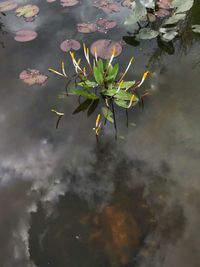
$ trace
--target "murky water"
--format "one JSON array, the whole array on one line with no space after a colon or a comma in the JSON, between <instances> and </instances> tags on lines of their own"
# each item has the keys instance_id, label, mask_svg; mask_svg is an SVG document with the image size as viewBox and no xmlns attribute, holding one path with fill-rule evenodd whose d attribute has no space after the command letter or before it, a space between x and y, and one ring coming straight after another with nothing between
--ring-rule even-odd
<instances>
[{"instance_id":1,"label":"murky water","mask_svg":"<svg viewBox=\"0 0 200 267\"><path fill-rule=\"evenodd\" d=\"M199 236L200 214L200 170L199 166L200 152L200 128L199 124L200 104L200 67L199 40L198 36L190 33L175 41L173 47L161 47L155 40L142 42L137 46L125 45L118 60L125 66L129 58L134 54L135 64L129 73L130 78L140 77L144 70L149 69L154 73L145 86L150 89L151 95L145 101L144 110L139 107L129 113L129 128L126 127L126 117L123 111L117 111L118 135L124 137L115 141L113 126L107 125L98 145L92 130L95 119L95 114L88 118L85 113L71 115L77 104L77 100L70 98L62 100L57 97L65 89L65 81L52 74L44 87L27 87L18 78L20 71L29 68L39 69L43 73L48 75L48 67L59 69L61 60L66 59L67 69L71 68L68 55L60 50L59 45L65 38L73 38L90 45L93 41L106 37L118 41L129 35L121 22L126 13L111 15L119 24L118 28L105 33L79 34L76 30L76 23L84 21L91 21L106 15L94 8L88 8L89 0L71 9L62 9L58 1L50 4L44 1L18 1L22 3L36 3L40 8L40 13L34 22L26 22L21 18L17 18L12 11L1 17L6 34L0 34L0 40L5 47L0 49L1 65L0 138L0 267L26 267L30 266L45 267L81 266L86 267L121 266L154 267L200 267L200 240ZM25 27L36 30L39 38L27 43L19 43L14 40L14 32ZM189 23L196 24L200 23L200 8L197 0L190 14ZM56 107L66 113L60 124L59 129L55 129L56 117L49 109Z\"/></svg>"}]
</instances>

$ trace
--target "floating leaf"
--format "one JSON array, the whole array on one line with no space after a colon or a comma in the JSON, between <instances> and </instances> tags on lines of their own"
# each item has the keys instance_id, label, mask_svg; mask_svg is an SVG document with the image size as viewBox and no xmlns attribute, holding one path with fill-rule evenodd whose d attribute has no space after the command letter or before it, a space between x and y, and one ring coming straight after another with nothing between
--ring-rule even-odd
<instances>
[{"instance_id":1,"label":"floating leaf","mask_svg":"<svg viewBox=\"0 0 200 267\"><path fill-rule=\"evenodd\" d=\"M83 33L92 33L97 31L97 25L94 23L79 23L78 25L77 23L77 28L78 32Z\"/></svg>"},{"instance_id":2,"label":"floating leaf","mask_svg":"<svg viewBox=\"0 0 200 267\"><path fill-rule=\"evenodd\" d=\"M152 39L157 37L159 33L158 31L153 30L149 28L144 28L140 30L138 35L137 36L141 39Z\"/></svg>"},{"instance_id":3,"label":"floating leaf","mask_svg":"<svg viewBox=\"0 0 200 267\"><path fill-rule=\"evenodd\" d=\"M96 24L105 30L114 28L114 26L115 28L117 24L116 21L104 19L105 18L101 18L97 20L96 23Z\"/></svg>"},{"instance_id":4,"label":"floating leaf","mask_svg":"<svg viewBox=\"0 0 200 267\"><path fill-rule=\"evenodd\" d=\"M27 69L29 70L24 70L20 73L19 78L21 80L26 84L30 86L35 85L43 85L47 80L48 78L49 77L45 75L40 73L39 70L31 69Z\"/></svg>"},{"instance_id":5,"label":"floating leaf","mask_svg":"<svg viewBox=\"0 0 200 267\"><path fill-rule=\"evenodd\" d=\"M16 16L20 17L24 17L26 19L31 19L31 18L33 19L39 12L39 7L36 5L27 5L20 7L15 10L15 12Z\"/></svg>"},{"instance_id":6,"label":"floating leaf","mask_svg":"<svg viewBox=\"0 0 200 267\"><path fill-rule=\"evenodd\" d=\"M140 0L140 3L147 8L149 8L154 9L155 7L155 0Z\"/></svg>"},{"instance_id":7,"label":"floating leaf","mask_svg":"<svg viewBox=\"0 0 200 267\"><path fill-rule=\"evenodd\" d=\"M200 33L200 25L192 25L192 31L196 33Z\"/></svg>"},{"instance_id":8,"label":"floating leaf","mask_svg":"<svg viewBox=\"0 0 200 267\"><path fill-rule=\"evenodd\" d=\"M176 8L176 14L178 13L182 13L186 12L191 9L194 3L194 0L173 0L171 6L173 7L171 8Z\"/></svg>"},{"instance_id":9,"label":"floating leaf","mask_svg":"<svg viewBox=\"0 0 200 267\"><path fill-rule=\"evenodd\" d=\"M61 0L61 5L64 7L71 7L76 5L79 4L79 0Z\"/></svg>"},{"instance_id":10,"label":"floating leaf","mask_svg":"<svg viewBox=\"0 0 200 267\"><path fill-rule=\"evenodd\" d=\"M22 30L17 31L15 36L14 39L19 42L26 42L34 40L37 36L38 35L35 31L31 30L24 29Z\"/></svg>"},{"instance_id":11,"label":"floating leaf","mask_svg":"<svg viewBox=\"0 0 200 267\"><path fill-rule=\"evenodd\" d=\"M93 43L90 49L92 54L94 55L95 53L95 49L98 56L104 59L110 59L110 56L111 58L113 52L113 48L115 48L116 51L115 56L116 57L120 55L122 51L122 44L121 46L120 42L115 42L111 40L106 39L102 39Z\"/></svg>"},{"instance_id":12,"label":"floating leaf","mask_svg":"<svg viewBox=\"0 0 200 267\"><path fill-rule=\"evenodd\" d=\"M100 98L94 93L91 93L85 90L77 89L72 89L70 92L74 94L79 95L85 97L89 99L96 99Z\"/></svg>"},{"instance_id":13,"label":"floating leaf","mask_svg":"<svg viewBox=\"0 0 200 267\"><path fill-rule=\"evenodd\" d=\"M71 50L75 50L76 51L80 49L81 47L80 43L77 41L73 39L67 39L63 41L60 45L61 50L65 52L67 52Z\"/></svg>"},{"instance_id":14,"label":"floating leaf","mask_svg":"<svg viewBox=\"0 0 200 267\"><path fill-rule=\"evenodd\" d=\"M8 0L10 1L6 1L0 2L0 12L5 12L10 11L16 8L18 5L14 0Z\"/></svg>"},{"instance_id":15,"label":"floating leaf","mask_svg":"<svg viewBox=\"0 0 200 267\"><path fill-rule=\"evenodd\" d=\"M94 1L93 6L97 7L98 9L102 10L107 13L115 13L120 12L120 6L118 4L112 3L108 3L107 1L101 0L99 1Z\"/></svg>"},{"instance_id":16,"label":"floating leaf","mask_svg":"<svg viewBox=\"0 0 200 267\"><path fill-rule=\"evenodd\" d=\"M112 123L114 123L113 115L112 111L108 108L106 107L102 107L102 112L105 118Z\"/></svg>"},{"instance_id":17,"label":"floating leaf","mask_svg":"<svg viewBox=\"0 0 200 267\"><path fill-rule=\"evenodd\" d=\"M133 2L132 5L132 10L131 14L126 18L128 19L126 19L124 24L126 25L130 25L134 24L139 21L145 17L146 17L147 13L147 11L144 5L142 5L140 1L136 1L138 2Z\"/></svg>"},{"instance_id":18,"label":"floating leaf","mask_svg":"<svg viewBox=\"0 0 200 267\"><path fill-rule=\"evenodd\" d=\"M170 17L170 18L166 20L164 24L166 25L175 24L179 22L181 20L185 19L186 15L187 14L174 14L174 15Z\"/></svg>"}]
</instances>

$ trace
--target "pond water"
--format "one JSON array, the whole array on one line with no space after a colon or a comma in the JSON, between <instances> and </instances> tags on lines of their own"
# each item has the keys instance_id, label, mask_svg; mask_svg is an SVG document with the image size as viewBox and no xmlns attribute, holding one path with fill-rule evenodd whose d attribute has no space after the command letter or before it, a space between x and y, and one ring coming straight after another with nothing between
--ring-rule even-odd
<instances>
[{"instance_id":1,"label":"pond water","mask_svg":"<svg viewBox=\"0 0 200 267\"><path fill-rule=\"evenodd\" d=\"M0 267L67 267L121 267L125 266L150 267L200 267L200 238L199 234L200 216L200 126L199 122L200 112L200 69L199 36L186 29L185 34L173 41L173 46L162 47L156 39L141 41L137 46L131 45L133 39L127 32L133 29L124 27L123 21L127 14L126 8L119 13L107 14L91 6L90 1L84 1L79 5L69 8L63 8L58 1L50 3L40 0L30 1L20 0L19 4L37 4L41 10L36 20L28 22L21 18L16 17L13 11L6 12L6 16L1 15L0 56L1 60L0 141ZM71 115L77 104L77 98L58 99L58 95L65 90L65 80L48 72L48 67L60 70L60 62L66 60L66 69L70 72L72 66L68 54L61 51L60 44L63 40L72 38L85 43L89 46L98 39L126 40L129 44L124 44L122 53L116 60L125 68L130 57L134 55L135 61L127 76L132 79L138 78L146 70L150 70L152 74L144 86L150 90L150 96L145 99L144 108L137 107L129 112L129 127L126 126L126 116L123 110L116 111L119 138L115 140L113 126L108 123L97 143L93 129L97 112L88 117L84 112L75 115ZM92 21L102 17L117 20L118 26L106 33L100 32L86 34L78 33L76 29L77 23ZM20 72L29 68L36 69L50 78L43 86L28 86L19 79ZM14 40L15 32L21 29L32 29L38 33L38 38L29 42L18 42ZM200 23L200 6L197 0L191 10L185 27ZM65 113L57 129L55 128L57 116L50 111L53 106ZM83 55L81 50L76 54Z\"/></svg>"}]
</instances>

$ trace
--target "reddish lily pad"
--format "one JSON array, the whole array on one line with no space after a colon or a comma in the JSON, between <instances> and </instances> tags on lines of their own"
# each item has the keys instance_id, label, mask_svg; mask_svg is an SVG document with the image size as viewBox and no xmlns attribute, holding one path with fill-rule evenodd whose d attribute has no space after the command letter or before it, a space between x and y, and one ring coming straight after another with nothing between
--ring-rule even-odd
<instances>
[{"instance_id":1,"label":"reddish lily pad","mask_svg":"<svg viewBox=\"0 0 200 267\"><path fill-rule=\"evenodd\" d=\"M18 8L15 10L16 16L20 17L24 17L26 19L34 19L35 15L36 17L39 12L39 7L36 5L24 5L26 6L22 6Z\"/></svg>"},{"instance_id":2,"label":"reddish lily pad","mask_svg":"<svg viewBox=\"0 0 200 267\"><path fill-rule=\"evenodd\" d=\"M78 32L83 33L90 33L94 32L98 30L97 27L98 26L94 23L79 23L78 25L77 23L77 28Z\"/></svg>"},{"instance_id":3,"label":"reddish lily pad","mask_svg":"<svg viewBox=\"0 0 200 267\"><path fill-rule=\"evenodd\" d=\"M80 43L77 41L73 39L68 39L64 40L61 44L60 47L62 51L67 52L71 50L76 50L76 51L80 49L81 47Z\"/></svg>"},{"instance_id":4,"label":"reddish lily pad","mask_svg":"<svg viewBox=\"0 0 200 267\"><path fill-rule=\"evenodd\" d=\"M18 31L17 31L14 39L19 42L26 42L34 40L37 36L38 34L36 32L32 30L23 29Z\"/></svg>"},{"instance_id":5,"label":"reddish lily pad","mask_svg":"<svg viewBox=\"0 0 200 267\"><path fill-rule=\"evenodd\" d=\"M79 4L79 0L61 0L61 5L64 7L69 7L74 6L78 4Z\"/></svg>"},{"instance_id":6,"label":"reddish lily pad","mask_svg":"<svg viewBox=\"0 0 200 267\"><path fill-rule=\"evenodd\" d=\"M102 39L97 41L92 44L90 49L92 54L94 55L96 49L97 56L102 58L105 59L109 59L112 55L114 47L115 49L115 57L119 56L121 54L122 50L122 46L120 42L115 42L111 40L106 39Z\"/></svg>"},{"instance_id":7,"label":"reddish lily pad","mask_svg":"<svg viewBox=\"0 0 200 267\"><path fill-rule=\"evenodd\" d=\"M14 0L10 0L6 1L0 2L0 12L3 12L10 11L16 8L18 5Z\"/></svg>"},{"instance_id":8,"label":"reddish lily pad","mask_svg":"<svg viewBox=\"0 0 200 267\"><path fill-rule=\"evenodd\" d=\"M170 9L171 8L171 4L172 0L158 0L157 3L158 7L164 9Z\"/></svg>"},{"instance_id":9,"label":"reddish lily pad","mask_svg":"<svg viewBox=\"0 0 200 267\"><path fill-rule=\"evenodd\" d=\"M19 78L21 80L26 84L30 86L37 85L42 85L47 81L48 77L48 76L41 74L39 70L33 69L26 69L28 70L24 70L20 73Z\"/></svg>"},{"instance_id":10,"label":"reddish lily pad","mask_svg":"<svg viewBox=\"0 0 200 267\"><path fill-rule=\"evenodd\" d=\"M124 7L131 8L133 1L129 0L125 0L123 1L122 1L121 5Z\"/></svg>"},{"instance_id":11,"label":"reddish lily pad","mask_svg":"<svg viewBox=\"0 0 200 267\"><path fill-rule=\"evenodd\" d=\"M161 8L162 9L160 9L154 14L158 17L163 18L169 15L170 14L169 10Z\"/></svg>"},{"instance_id":12,"label":"reddish lily pad","mask_svg":"<svg viewBox=\"0 0 200 267\"><path fill-rule=\"evenodd\" d=\"M108 3L108 1L102 0L98 1L95 1L93 4L93 6L97 7L97 8L102 10L107 13L115 13L120 12L120 5L115 3Z\"/></svg>"},{"instance_id":13,"label":"reddish lily pad","mask_svg":"<svg viewBox=\"0 0 200 267\"><path fill-rule=\"evenodd\" d=\"M116 27L117 24L116 21L104 19L105 18L101 18L97 20L96 23L96 24L106 30L108 29L112 29L112 28Z\"/></svg>"}]
</instances>

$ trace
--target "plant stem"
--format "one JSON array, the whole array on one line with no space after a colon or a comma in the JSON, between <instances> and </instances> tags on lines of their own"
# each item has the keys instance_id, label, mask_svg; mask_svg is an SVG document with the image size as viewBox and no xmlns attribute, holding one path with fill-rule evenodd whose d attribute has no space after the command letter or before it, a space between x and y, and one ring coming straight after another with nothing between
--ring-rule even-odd
<instances>
[{"instance_id":1,"label":"plant stem","mask_svg":"<svg viewBox=\"0 0 200 267\"><path fill-rule=\"evenodd\" d=\"M114 123L115 133L115 138L117 141L117 128L116 119L114 106L113 99L111 99L111 103L113 114Z\"/></svg>"}]
</instances>

